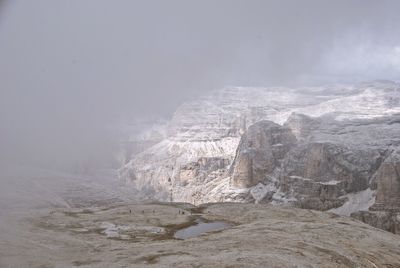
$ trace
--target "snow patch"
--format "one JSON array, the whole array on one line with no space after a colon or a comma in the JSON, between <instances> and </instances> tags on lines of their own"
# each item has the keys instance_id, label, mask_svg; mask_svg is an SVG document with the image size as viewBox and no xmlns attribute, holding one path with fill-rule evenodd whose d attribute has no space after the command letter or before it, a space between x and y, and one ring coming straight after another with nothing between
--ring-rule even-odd
<instances>
[{"instance_id":1,"label":"snow patch","mask_svg":"<svg viewBox=\"0 0 400 268\"><path fill-rule=\"evenodd\" d=\"M329 210L329 211L339 215L350 216L351 214L352 213L360 211L368 211L369 207L371 207L375 202L375 191L374 191L369 188L365 190L355 193L351 193L343 196L349 198L347 199L349 200L340 207Z\"/></svg>"},{"instance_id":2,"label":"snow patch","mask_svg":"<svg viewBox=\"0 0 400 268\"><path fill-rule=\"evenodd\" d=\"M129 226L123 225L118 225L111 223L107 222L103 222L100 227L106 229L102 232L109 238L113 238L120 237L119 231L129 230L130 228Z\"/></svg>"},{"instance_id":3,"label":"snow patch","mask_svg":"<svg viewBox=\"0 0 400 268\"><path fill-rule=\"evenodd\" d=\"M336 185L340 183L341 183L341 181L335 180L330 180L332 181L324 182L319 182L320 184L325 185Z\"/></svg>"}]
</instances>

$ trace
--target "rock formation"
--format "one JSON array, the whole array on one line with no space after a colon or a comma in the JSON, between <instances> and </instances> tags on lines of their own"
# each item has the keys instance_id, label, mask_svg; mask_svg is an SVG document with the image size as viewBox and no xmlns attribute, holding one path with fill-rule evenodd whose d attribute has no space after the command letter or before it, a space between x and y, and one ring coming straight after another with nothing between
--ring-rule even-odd
<instances>
[{"instance_id":1,"label":"rock formation","mask_svg":"<svg viewBox=\"0 0 400 268\"><path fill-rule=\"evenodd\" d=\"M120 174L128 183L156 199L165 200L172 194L173 200L197 203L226 201L283 204L312 209L325 210L356 217L378 227L397 232L398 215L400 204L399 154L400 144L400 85L394 82L377 81L353 86L343 86L308 88L226 88L194 101L183 104L175 113L171 121L166 127L165 138L156 144L138 153L120 170Z\"/></svg>"},{"instance_id":2,"label":"rock formation","mask_svg":"<svg viewBox=\"0 0 400 268\"><path fill-rule=\"evenodd\" d=\"M280 165L286 154L296 142L296 139L289 128L281 126L270 121L261 121L249 127L248 131L242 136L231 170L231 186L239 188L246 188L254 186L261 182L264 182Z\"/></svg>"},{"instance_id":3,"label":"rock formation","mask_svg":"<svg viewBox=\"0 0 400 268\"><path fill-rule=\"evenodd\" d=\"M396 212L400 212L400 151L398 150L393 152L387 157L378 170L376 174L375 178L377 185L376 202L372 208L372 209L377 210L385 209L386 210Z\"/></svg>"},{"instance_id":4,"label":"rock formation","mask_svg":"<svg viewBox=\"0 0 400 268\"><path fill-rule=\"evenodd\" d=\"M400 155L398 150L397 150L390 153L389 155L381 165L375 175L376 187L376 200L374 205L369 208L369 211L361 211L351 214L351 216L363 221L375 227L380 228L395 233L400 233Z\"/></svg>"}]
</instances>

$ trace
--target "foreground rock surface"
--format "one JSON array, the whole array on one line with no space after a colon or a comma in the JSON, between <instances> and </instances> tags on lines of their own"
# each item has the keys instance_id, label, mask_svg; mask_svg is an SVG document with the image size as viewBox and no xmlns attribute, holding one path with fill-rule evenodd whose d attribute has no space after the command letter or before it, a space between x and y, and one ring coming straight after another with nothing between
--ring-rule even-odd
<instances>
[{"instance_id":1,"label":"foreground rock surface","mask_svg":"<svg viewBox=\"0 0 400 268\"><path fill-rule=\"evenodd\" d=\"M59 209L37 213L24 222L30 231L23 231L12 241L3 241L0 245L0 267L169 267L400 267L400 240L399 236L377 229L348 217L344 217L329 213L300 209L276 207L266 205L222 203L206 205L200 208L187 204L159 204L116 205L105 207L78 209ZM200 213L204 219L231 222L234 226L228 229L185 240L174 240L171 235L175 230L192 223L194 216L190 214Z\"/></svg>"}]
</instances>

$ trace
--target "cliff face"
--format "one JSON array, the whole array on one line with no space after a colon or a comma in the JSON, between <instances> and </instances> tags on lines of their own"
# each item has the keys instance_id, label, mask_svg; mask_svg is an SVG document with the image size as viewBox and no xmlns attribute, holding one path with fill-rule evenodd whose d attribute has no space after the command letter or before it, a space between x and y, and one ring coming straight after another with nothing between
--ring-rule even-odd
<instances>
[{"instance_id":1,"label":"cliff face","mask_svg":"<svg viewBox=\"0 0 400 268\"><path fill-rule=\"evenodd\" d=\"M227 88L181 106L176 112L167 127L165 139L136 155L120 170L120 174L128 183L156 199L198 203L224 201L286 204L306 208L331 211L348 215L363 211L385 211L396 213L400 201L398 148L400 148L400 85L392 82L375 82L346 87L329 87L292 89L278 88ZM375 217L364 214L365 222Z\"/></svg>"},{"instance_id":2,"label":"cliff face","mask_svg":"<svg viewBox=\"0 0 400 268\"><path fill-rule=\"evenodd\" d=\"M205 97L186 103L179 107L166 127L166 135L164 139L147 149L132 156L131 160L121 168L120 173L121 177L134 187L146 192L157 199L167 200L172 187L173 199L177 201L199 202L237 199L242 195L229 188L229 167L234 159L241 137L246 131L248 126L265 119L280 123L283 123L290 114L290 109L299 109L311 105L316 105L323 100L333 98L328 96L315 98L311 98L308 94L301 93L299 89L270 88L252 88L232 87L216 91ZM208 171L197 170L199 159L210 159L222 161L227 164L217 170ZM192 171L188 172L188 166L193 166ZM353 88L348 90L354 92Z\"/></svg>"},{"instance_id":3,"label":"cliff face","mask_svg":"<svg viewBox=\"0 0 400 268\"><path fill-rule=\"evenodd\" d=\"M395 233L400 233L400 158L399 149L388 152L388 156L378 169L374 177L374 179L376 190L376 202L370 207L368 211L359 211L352 214L352 216L373 226L379 228Z\"/></svg>"},{"instance_id":4,"label":"cliff face","mask_svg":"<svg viewBox=\"0 0 400 268\"><path fill-rule=\"evenodd\" d=\"M400 151L398 150L390 153L390 154L385 160L377 171L375 181L376 179L377 187L376 202L372 208L376 210L383 209L400 212Z\"/></svg>"},{"instance_id":5,"label":"cliff face","mask_svg":"<svg viewBox=\"0 0 400 268\"><path fill-rule=\"evenodd\" d=\"M296 139L289 128L281 126L270 121L261 121L249 127L248 131L242 136L240 144L239 144L235 159L232 165L230 176L231 176L231 186L239 188L246 188L254 186L265 181L267 177L272 175L276 169L280 167L282 161L287 153L296 142Z\"/></svg>"},{"instance_id":6,"label":"cliff face","mask_svg":"<svg viewBox=\"0 0 400 268\"><path fill-rule=\"evenodd\" d=\"M258 183L265 184L272 180L266 177L273 177L277 189L275 193L283 196L302 207L325 210L337 206L346 200L340 198L348 194L363 191L374 185L374 177L386 156L385 147L391 146L383 140L379 141L379 136L375 137L373 144L368 144L368 140L372 139L370 130L353 128L358 124L364 127L381 128L388 124L393 118L382 120L379 123L375 120L355 120L351 122L342 123L335 120L323 119L323 123L332 127L330 135L327 127L322 127L322 122L311 122L322 120L308 118L308 122L316 127L309 130L309 134L301 140L294 139L279 144L278 148L286 148L275 158L279 163L271 173L268 169L271 165L256 153L249 157L248 153L244 154L244 160L250 163L259 161L259 169L266 168L261 173L265 175L264 180L253 181L251 176L239 175L242 183L247 183L248 187L254 186ZM241 163L241 151L250 152L248 148L239 148L237 158L233 164L233 170L237 169L236 163ZM387 135L394 139L399 128L396 124L391 131L387 131ZM356 139L350 137L361 135L360 130L368 137ZM264 147L261 151L273 152L276 146L269 148ZM247 140L247 144L256 144L249 140L245 134L242 139ZM262 127L263 123L256 123L252 128ZM346 129L347 125L353 125L350 133ZM237 181L236 174L231 178ZM291 132L290 128L282 127L282 129L287 129ZM290 117L288 121L296 120ZM302 125L300 121L296 126ZM268 132L268 127L263 129ZM325 135L321 138L321 132Z\"/></svg>"}]
</instances>

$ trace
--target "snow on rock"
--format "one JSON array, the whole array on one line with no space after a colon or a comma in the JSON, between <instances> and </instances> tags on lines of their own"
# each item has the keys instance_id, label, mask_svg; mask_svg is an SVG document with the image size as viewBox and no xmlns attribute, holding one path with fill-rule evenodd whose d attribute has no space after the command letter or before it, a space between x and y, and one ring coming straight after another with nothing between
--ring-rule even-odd
<instances>
[{"instance_id":1,"label":"snow on rock","mask_svg":"<svg viewBox=\"0 0 400 268\"><path fill-rule=\"evenodd\" d=\"M155 234L162 233L166 230L165 229L161 227L151 226L121 225L116 224L108 222L102 222L100 226L100 228L105 229L101 232L106 235L107 238L112 238L129 239L132 237L126 232L128 231L132 234L139 234L143 235L144 233L148 233Z\"/></svg>"},{"instance_id":2,"label":"snow on rock","mask_svg":"<svg viewBox=\"0 0 400 268\"><path fill-rule=\"evenodd\" d=\"M131 228L129 226L121 225L116 225L112 223L107 222L103 222L100 226L100 228L104 228L104 229L103 233L109 238L116 238L121 236L119 233L119 231L128 230Z\"/></svg>"},{"instance_id":3,"label":"snow on rock","mask_svg":"<svg viewBox=\"0 0 400 268\"><path fill-rule=\"evenodd\" d=\"M265 185L261 183L260 183L255 186L251 188L250 192L256 203L258 203L268 196L269 195L274 194L277 190L276 186L272 183Z\"/></svg>"},{"instance_id":4,"label":"snow on rock","mask_svg":"<svg viewBox=\"0 0 400 268\"><path fill-rule=\"evenodd\" d=\"M348 199L341 207L335 208L328 211L341 215L349 216L353 213L359 211L367 211L375 202L375 192L377 191L374 191L369 188L365 190L355 193L351 193L344 196L344 197Z\"/></svg>"}]
</instances>

